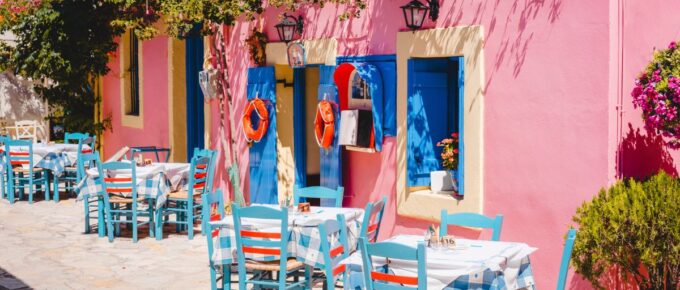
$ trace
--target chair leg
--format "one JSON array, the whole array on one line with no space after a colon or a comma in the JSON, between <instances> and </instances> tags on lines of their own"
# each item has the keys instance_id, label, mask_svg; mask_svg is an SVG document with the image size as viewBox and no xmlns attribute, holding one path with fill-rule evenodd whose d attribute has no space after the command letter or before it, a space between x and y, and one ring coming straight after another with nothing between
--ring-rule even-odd
<instances>
[{"instance_id":1,"label":"chair leg","mask_svg":"<svg viewBox=\"0 0 680 290\"><path fill-rule=\"evenodd\" d=\"M86 194L83 199L84 211L85 223L85 227L84 232L87 234L89 234L91 230L90 223L90 212L89 195Z\"/></svg>"},{"instance_id":2,"label":"chair leg","mask_svg":"<svg viewBox=\"0 0 680 290\"><path fill-rule=\"evenodd\" d=\"M108 226L106 223L106 216L104 212L105 208L104 207L104 202L102 198L101 197L97 197L97 209L98 207L97 217L98 221L97 225L99 237L103 237L105 236L105 232L104 227L106 227L109 234L112 230L108 228Z\"/></svg>"},{"instance_id":3,"label":"chair leg","mask_svg":"<svg viewBox=\"0 0 680 290\"><path fill-rule=\"evenodd\" d=\"M29 189L28 187L29 195L29 204L32 204L33 202L34 186L34 180L33 176L30 176L29 181Z\"/></svg>"},{"instance_id":4,"label":"chair leg","mask_svg":"<svg viewBox=\"0 0 680 290\"><path fill-rule=\"evenodd\" d=\"M133 241L135 244L138 240L138 226L137 215L136 211L133 211L132 216L132 229Z\"/></svg>"},{"instance_id":5,"label":"chair leg","mask_svg":"<svg viewBox=\"0 0 680 290\"><path fill-rule=\"evenodd\" d=\"M163 239L163 224L162 220L163 210L163 206L159 206L161 207L156 208L155 215L156 213L155 234L156 240L160 240L159 241Z\"/></svg>"},{"instance_id":6,"label":"chair leg","mask_svg":"<svg viewBox=\"0 0 680 290\"><path fill-rule=\"evenodd\" d=\"M45 197L46 200L49 201L50 192L49 185L49 175L47 171L44 171L42 176L43 180L43 184L45 189L44 193ZM58 195L58 190L57 192L57 197Z\"/></svg>"},{"instance_id":7,"label":"chair leg","mask_svg":"<svg viewBox=\"0 0 680 290\"><path fill-rule=\"evenodd\" d=\"M187 224L188 236L189 240L192 240L193 239L194 231L193 223L194 219L193 212L193 206L190 204L192 203L187 203L187 218L186 220Z\"/></svg>"},{"instance_id":8,"label":"chair leg","mask_svg":"<svg viewBox=\"0 0 680 290\"><path fill-rule=\"evenodd\" d=\"M7 186L8 190L7 194L10 202L10 204L14 204L15 197L14 178L9 178L8 176L8 184Z\"/></svg>"},{"instance_id":9,"label":"chair leg","mask_svg":"<svg viewBox=\"0 0 680 290\"><path fill-rule=\"evenodd\" d=\"M154 201L151 199L147 199L148 205L148 211L149 221L148 225L149 229L149 236L151 237L155 237L155 213L154 215L155 209L154 211L155 204L151 203Z\"/></svg>"},{"instance_id":10,"label":"chair leg","mask_svg":"<svg viewBox=\"0 0 680 290\"><path fill-rule=\"evenodd\" d=\"M59 179L57 175L55 174L53 174L53 191L54 196L53 198L54 202L59 202Z\"/></svg>"}]
</instances>

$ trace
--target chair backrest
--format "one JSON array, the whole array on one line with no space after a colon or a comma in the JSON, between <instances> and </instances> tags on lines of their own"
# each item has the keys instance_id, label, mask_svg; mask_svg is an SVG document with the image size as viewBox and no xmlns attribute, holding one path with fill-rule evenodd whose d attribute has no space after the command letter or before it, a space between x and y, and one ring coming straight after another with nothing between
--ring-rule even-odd
<instances>
[{"instance_id":1,"label":"chair backrest","mask_svg":"<svg viewBox=\"0 0 680 290\"><path fill-rule=\"evenodd\" d=\"M343 196L344 192L344 187L338 187L336 190L325 187L319 186L303 187L294 186L294 196L293 201L295 206L297 206L301 199L311 198L328 199L333 199L335 203L333 207L342 207Z\"/></svg>"},{"instance_id":2,"label":"chair backrest","mask_svg":"<svg viewBox=\"0 0 680 290\"><path fill-rule=\"evenodd\" d=\"M12 170L8 169L14 166L25 166L30 170L30 174L32 174L34 165L32 156L33 156L33 140L12 140L5 138L5 149L7 166L8 170L7 169L8 174L13 175ZM16 147L27 147L28 151L20 150Z\"/></svg>"},{"instance_id":3,"label":"chair backrest","mask_svg":"<svg viewBox=\"0 0 680 290\"><path fill-rule=\"evenodd\" d=\"M334 287L334 282L337 275L346 272L346 265L339 263L348 256L350 249L348 244L347 227L346 220L344 214L338 214L335 220L328 220L318 226L321 246L321 252L324 258L323 269L326 275L329 288ZM331 241L335 241L337 239L340 243L331 243Z\"/></svg>"},{"instance_id":4,"label":"chair backrest","mask_svg":"<svg viewBox=\"0 0 680 290\"><path fill-rule=\"evenodd\" d=\"M98 168L101 174L101 162L99 157L99 153L96 151L92 151L94 152L79 154L77 162L77 173L80 180L87 175L86 170L89 168ZM100 173L100 177L102 176Z\"/></svg>"},{"instance_id":5,"label":"chair backrest","mask_svg":"<svg viewBox=\"0 0 680 290\"><path fill-rule=\"evenodd\" d=\"M288 213L287 208L277 209L271 207L259 206L241 207L235 204L232 210L233 214L235 234L237 247L239 272L245 272L245 255L250 254L272 256L278 256L280 261L279 267L280 273L287 273L286 268L288 256L287 247L289 234L288 223ZM280 230L276 232L269 232L253 231L245 228L242 224L242 218L254 218L268 220L276 220L280 222ZM279 278L281 284L285 284L286 275L281 274Z\"/></svg>"},{"instance_id":6,"label":"chair backrest","mask_svg":"<svg viewBox=\"0 0 680 290\"><path fill-rule=\"evenodd\" d=\"M490 218L480 214L472 213L462 213L448 214L447 210L445 209L441 211L440 236L441 237L448 234L448 226L451 225L466 227L493 229L492 241L499 241L503 222L503 216L499 214L494 218Z\"/></svg>"},{"instance_id":7,"label":"chair backrest","mask_svg":"<svg viewBox=\"0 0 680 290\"><path fill-rule=\"evenodd\" d=\"M207 192L201 195L202 209L202 221L214 221L223 219L225 215L224 201L222 188L214 192ZM217 235L217 230L214 230L210 236L213 237ZM214 214L215 210L217 214Z\"/></svg>"},{"instance_id":8,"label":"chair backrest","mask_svg":"<svg viewBox=\"0 0 680 290\"><path fill-rule=\"evenodd\" d=\"M134 146L136 147L131 147L131 159L134 159L137 154L147 153L151 153L155 154L156 160L158 162L168 162L171 153L171 149L169 148L161 148L154 146ZM165 159L161 161L159 153L164 153L166 154Z\"/></svg>"},{"instance_id":9,"label":"chair backrest","mask_svg":"<svg viewBox=\"0 0 680 290\"><path fill-rule=\"evenodd\" d=\"M187 190L188 198L192 196L195 191L200 191L202 194L209 191L205 190L208 188L208 170L210 163L210 158L203 156L194 156L191 161L190 166L189 177L187 186Z\"/></svg>"},{"instance_id":10,"label":"chair backrest","mask_svg":"<svg viewBox=\"0 0 680 290\"><path fill-rule=\"evenodd\" d=\"M558 280L556 290L564 290L566 285L566 281L572 252L577 232L576 229L570 229L567 233L567 237L565 243L562 256L560 271L558 276Z\"/></svg>"},{"instance_id":11,"label":"chair backrest","mask_svg":"<svg viewBox=\"0 0 680 290\"><path fill-rule=\"evenodd\" d=\"M83 139L90 137L89 133L71 132L66 132L64 136L64 144L79 143L80 140Z\"/></svg>"},{"instance_id":12,"label":"chair backrest","mask_svg":"<svg viewBox=\"0 0 680 290\"><path fill-rule=\"evenodd\" d=\"M363 264L364 281L367 290L375 290L412 289L427 289L426 254L426 249L423 241L419 242L416 248L393 242L386 242L370 243L364 238L360 238L359 243ZM388 258L385 260L394 259L413 261L417 261L417 276L409 276L397 275L389 273L389 263L386 268L388 273L376 271L372 263L372 256Z\"/></svg>"},{"instance_id":13,"label":"chair backrest","mask_svg":"<svg viewBox=\"0 0 680 290\"><path fill-rule=\"evenodd\" d=\"M387 202L387 197L383 196L380 200L374 203L368 203L365 208L363 221L362 222L360 233L360 237L366 238L369 243L372 243L377 241L382 219L385 206Z\"/></svg>"},{"instance_id":14,"label":"chair backrest","mask_svg":"<svg viewBox=\"0 0 680 290\"><path fill-rule=\"evenodd\" d=\"M136 164L132 162L119 161L121 162L109 162L102 164L99 168L100 177L102 177L103 191L108 194L125 193L129 193L133 200L133 207L136 207L137 192L136 175ZM130 170L130 177L108 177L107 172L116 170Z\"/></svg>"},{"instance_id":15,"label":"chair backrest","mask_svg":"<svg viewBox=\"0 0 680 290\"><path fill-rule=\"evenodd\" d=\"M79 156L84 153L89 153L93 152L96 148L95 149L96 143L96 136L91 136L93 137L87 137L79 139L78 140L78 147L77 151L78 155ZM87 145L89 148L84 147Z\"/></svg>"},{"instance_id":16,"label":"chair backrest","mask_svg":"<svg viewBox=\"0 0 680 290\"><path fill-rule=\"evenodd\" d=\"M194 156L204 156L210 158L210 162L207 168L208 175L206 183L206 190L211 193L213 188L214 182L214 177L217 160L217 151L214 150L194 148Z\"/></svg>"},{"instance_id":17,"label":"chair backrest","mask_svg":"<svg viewBox=\"0 0 680 290\"><path fill-rule=\"evenodd\" d=\"M38 127L37 121L33 120L22 120L20 121L16 121L14 126L15 132L15 138L23 140L30 140L34 142L37 140L37 125Z\"/></svg>"}]
</instances>

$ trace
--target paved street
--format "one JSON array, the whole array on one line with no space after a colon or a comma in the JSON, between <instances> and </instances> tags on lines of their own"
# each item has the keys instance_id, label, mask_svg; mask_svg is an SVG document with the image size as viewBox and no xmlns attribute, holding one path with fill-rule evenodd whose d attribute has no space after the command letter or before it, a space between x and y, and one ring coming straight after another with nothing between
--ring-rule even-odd
<instances>
[{"instance_id":1,"label":"paved street","mask_svg":"<svg viewBox=\"0 0 680 290\"><path fill-rule=\"evenodd\" d=\"M165 229L166 238L160 242L148 237L148 228L143 228L140 232L140 239L137 244L133 244L129 234L116 238L112 244L105 238L100 238L95 234L83 234L83 214L82 203L76 203L74 199L63 200L59 203L39 201L31 205L24 201L18 202L11 206L4 198L0 203L0 289L202 289L209 289L209 276L205 238L199 234L190 242L185 234L176 234Z\"/></svg>"}]
</instances>

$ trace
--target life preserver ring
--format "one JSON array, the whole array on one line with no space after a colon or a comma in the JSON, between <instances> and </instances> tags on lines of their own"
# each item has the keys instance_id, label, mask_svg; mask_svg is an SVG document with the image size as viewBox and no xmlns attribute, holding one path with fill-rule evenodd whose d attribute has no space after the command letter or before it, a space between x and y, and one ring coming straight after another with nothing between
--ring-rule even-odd
<instances>
[{"instance_id":1,"label":"life preserver ring","mask_svg":"<svg viewBox=\"0 0 680 290\"><path fill-rule=\"evenodd\" d=\"M332 105L329 101L323 100L318 103L316 112L315 121L315 135L317 143L321 148L326 149L330 148L333 143L334 138L335 120L335 113Z\"/></svg>"},{"instance_id":2,"label":"life preserver ring","mask_svg":"<svg viewBox=\"0 0 680 290\"><path fill-rule=\"evenodd\" d=\"M269 122L269 115L266 103L262 99L256 98L249 102L244 110L242 118L243 130L245 137L248 142L257 142L261 141L266 134L268 128ZM253 123L251 117L254 111L260 120L257 128L253 128Z\"/></svg>"}]
</instances>

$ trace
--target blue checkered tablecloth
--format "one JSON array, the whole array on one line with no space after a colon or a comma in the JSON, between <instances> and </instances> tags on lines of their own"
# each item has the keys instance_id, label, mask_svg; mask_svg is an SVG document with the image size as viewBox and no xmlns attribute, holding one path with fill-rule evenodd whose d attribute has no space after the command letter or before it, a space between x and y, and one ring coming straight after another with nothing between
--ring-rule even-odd
<instances>
[{"instance_id":1,"label":"blue checkered tablecloth","mask_svg":"<svg viewBox=\"0 0 680 290\"><path fill-rule=\"evenodd\" d=\"M75 163L75 158L72 158L70 155L63 152L59 153L50 152L42 157L37 163L34 163L36 167L43 168L52 171L56 176L60 176L64 171L65 167L69 166L73 166Z\"/></svg>"},{"instance_id":2,"label":"blue checkered tablecloth","mask_svg":"<svg viewBox=\"0 0 680 290\"><path fill-rule=\"evenodd\" d=\"M352 250L356 249L356 243L359 232L359 223L363 215L363 209L345 208L326 208L312 207L311 214L289 214L290 234L288 241L288 255L310 266L319 267L324 266L324 259L321 253L319 231L317 225L329 219L336 219L336 215L340 213L346 214L349 244L353 246ZM213 238L213 249L212 261L217 266L228 265L237 260L236 247L232 216L227 216L222 221L210 223L213 229L218 228L219 232L217 236ZM275 232L280 230L280 224L249 224L244 221L244 229L268 232ZM279 256L256 254L247 254L246 258L258 261L271 261L279 259ZM336 247L339 243L338 235L332 235L330 239L332 248Z\"/></svg>"},{"instance_id":3,"label":"blue checkered tablecloth","mask_svg":"<svg viewBox=\"0 0 680 290\"><path fill-rule=\"evenodd\" d=\"M156 208L162 206L165 202L170 191L170 184L169 180L163 172L158 172L147 178L137 179L137 190L138 196L143 196L146 198L151 198L156 200ZM84 200L85 195L94 196L103 193L103 188L101 181L98 177L89 176L77 185L78 195L77 200Z\"/></svg>"}]
</instances>

